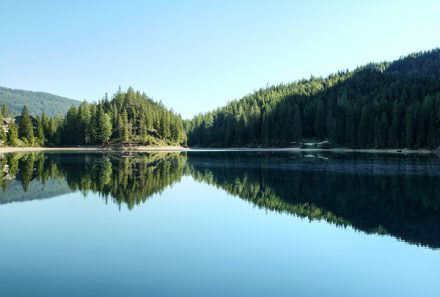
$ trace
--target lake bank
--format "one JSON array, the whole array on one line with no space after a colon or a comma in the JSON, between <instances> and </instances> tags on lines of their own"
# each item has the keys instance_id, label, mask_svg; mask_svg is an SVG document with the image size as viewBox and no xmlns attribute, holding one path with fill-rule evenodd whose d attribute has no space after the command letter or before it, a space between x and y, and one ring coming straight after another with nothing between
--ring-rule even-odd
<instances>
[{"instance_id":1,"label":"lake bank","mask_svg":"<svg viewBox=\"0 0 440 297\"><path fill-rule=\"evenodd\" d=\"M44 152L42 151L51 152L127 152L137 152L160 151L182 151L186 149L186 148L178 146L156 146L152 147L148 146L141 146L130 148L124 148L98 147L84 147L78 146L80 147L0 147L0 153L28 152Z\"/></svg>"},{"instance_id":2,"label":"lake bank","mask_svg":"<svg viewBox=\"0 0 440 297\"><path fill-rule=\"evenodd\" d=\"M361 149L339 148L331 148L327 149L321 148L301 148L287 147L285 148L193 148L185 149L186 151L203 152L299 152L320 152L343 153L369 153L376 154L374 153L387 154L436 154L440 153L440 150L434 150L422 149L418 150L400 149Z\"/></svg>"},{"instance_id":3,"label":"lake bank","mask_svg":"<svg viewBox=\"0 0 440 297\"><path fill-rule=\"evenodd\" d=\"M400 149L361 149L339 148L332 148L328 149L318 148L294 148L290 147L284 148L189 148L177 146L139 146L127 148L101 147L88 147L79 146L75 147L0 147L0 153L29 152L100 152L152 152L150 151L180 152L184 151L189 152L299 152L297 153L303 152L307 153L320 152L343 153L356 153L389 154L439 154L440 150L434 150L422 149L418 150Z\"/></svg>"}]
</instances>

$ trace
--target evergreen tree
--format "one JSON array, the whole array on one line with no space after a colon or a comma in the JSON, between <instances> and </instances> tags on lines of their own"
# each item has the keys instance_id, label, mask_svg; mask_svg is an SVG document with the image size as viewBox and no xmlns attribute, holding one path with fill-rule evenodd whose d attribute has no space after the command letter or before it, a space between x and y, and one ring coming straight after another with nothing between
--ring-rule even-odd
<instances>
[{"instance_id":1,"label":"evergreen tree","mask_svg":"<svg viewBox=\"0 0 440 297\"><path fill-rule=\"evenodd\" d=\"M337 130L336 124L336 120L334 116L333 115L332 111L329 111L327 115L327 121L326 125L328 138L332 143L337 143L337 133L336 128Z\"/></svg>"},{"instance_id":2,"label":"evergreen tree","mask_svg":"<svg viewBox=\"0 0 440 297\"><path fill-rule=\"evenodd\" d=\"M400 147L401 143L400 144L401 123L401 116L400 105L397 101L393 104L392 117L392 121L390 131L388 146L391 147Z\"/></svg>"},{"instance_id":3,"label":"evergreen tree","mask_svg":"<svg viewBox=\"0 0 440 297\"><path fill-rule=\"evenodd\" d=\"M92 114L90 104L89 104L85 101L83 101L80 105L78 109L78 119L80 123L79 126L81 143L85 144L89 144L91 141L92 135L90 125L91 127Z\"/></svg>"},{"instance_id":4,"label":"evergreen tree","mask_svg":"<svg viewBox=\"0 0 440 297\"><path fill-rule=\"evenodd\" d=\"M45 140L44 125L41 118L38 118L37 121L37 137L36 141L38 145L43 146L45 145Z\"/></svg>"},{"instance_id":5,"label":"evergreen tree","mask_svg":"<svg viewBox=\"0 0 440 297\"><path fill-rule=\"evenodd\" d=\"M96 123L95 127L94 132L95 137L95 141L101 144L105 144L109 141L112 134L112 125L110 116L106 113L104 111L102 107L97 109L97 115Z\"/></svg>"},{"instance_id":6,"label":"evergreen tree","mask_svg":"<svg viewBox=\"0 0 440 297\"><path fill-rule=\"evenodd\" d=\"M294 141L300 141L302 137L303 128L301 114L300 110L297 104L294 107L293 122L293 126L292 137Z\"/></svg>"},{"instance_id":7,"label":"evergreen tree","mask_svg":"<svg viewBox=\"0 0 440 297\"><path fill-rule=\"evenodd\" d=\"M317 139L320 140L324 139L326 135L326 113L324 104L322 100L318 100L316 111L314 126L315 130L315 134Z\"/></svg>"},{"instance_id":8,"label":"evergreen tree","mask_svg":"<svg viewBox=\"0 0 440 297\"><path fill-rule=\"evenodd\" d=\"M4 104L2 104L1 111L0 110L1 115L5 118L9 116L9 112L8 107Z\"/></svg>"},{"instance_id":9,"label":"evergreen tree","mask_svg":"<svg viewBox=\"0 0 440 297\"><path fill-rule=\"evenodd\" d=\"M13 146L17 145L18 137L18 129L16 124L12 122L7 133L7 144L11 146Z\"/></svg>"},{"instance_id":10,"label":"evergreen tree","mask_svg":"<svg viewBox=\"0 0 440 297\"><path fill-rule=\"evenodd\" d=\"M1 112L0 114L0 144L4 144L2 143L6 142L6 134L4 130L3 121L3 116Z\"/></svg>"},{"instance_id":11,"label":"evergreen tree","mask_svg":"<svg viewBox=\"0 0 440 297\"><path fill-rule=\"evenodd\" d=\"M30 115L27 106L24 106L21 115L21 121L19 127L19 137L29 145L32 146L34 145L34 129Z\"/></svg>"},{"instance_id":12,"label":"evergreen tree","mask_svg":"<svg viewBox=\"0 0 440 297\"><path fill-rule=\"evenodd\" d=\"M369 136L370 132L369 121L369 113L368 109L364 107L361 112L361 116L358 131L358 145L363 148L367 147L370 143Z\"/></svg>"},{"instance_id":13,"label":"evergreen tree","mask_svg":"<svg viewBox=\"0 0 440 297\"><path fill-rule=\"evenodd\" d=\"M376 143L377 147L381 148L386 147L387 141L387 133L388 128L387 117L385 112L383 112L380 118L376 117Z\"/></svg>"}]
</instances>

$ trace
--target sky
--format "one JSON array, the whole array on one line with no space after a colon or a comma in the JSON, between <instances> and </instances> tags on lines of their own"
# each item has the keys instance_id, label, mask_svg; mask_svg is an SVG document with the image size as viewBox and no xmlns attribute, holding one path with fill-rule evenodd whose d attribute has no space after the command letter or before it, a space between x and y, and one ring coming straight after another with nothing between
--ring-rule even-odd
<instances>
[{"instance_id":1,"label":"sky","mask_svg":"<svg viewBox=\"0 0 440 297\"><path fill-rule=\"evenodd\" d=\"M326 1L322 0L292 1L275 0L267 1L199 1L195 0L179 1L100 1L46 1L0 0L0 86L52 93L74 99L94 101L117 91L118 87L125 89L130 86L145 93L188 118L200 112L206 112L268 85L290 82L310 76L326 76L339 70L351 69L367 63L393 60L413 52L440 47L440 0L398 1Z\"/></svg>"}]
</instances>

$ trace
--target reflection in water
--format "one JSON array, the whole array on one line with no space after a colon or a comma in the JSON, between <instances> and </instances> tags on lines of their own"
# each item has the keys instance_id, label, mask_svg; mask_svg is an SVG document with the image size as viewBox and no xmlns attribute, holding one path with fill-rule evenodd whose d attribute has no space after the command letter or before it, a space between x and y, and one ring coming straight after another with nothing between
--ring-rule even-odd
<instances>
[{"instance_id":1,"label":"reflection in water","mask_svg":"<svg viewBox=\"0 0 440 297\"><path fill-rule=\"evenodd\" d=\"M215 186L263 208L315 220L323 220L339 226L351 226L366 233L389 234L407 242L436 248L440 248L440 190L437 186L440 181L439 159L431 156L386 156L354 154L317 156L273 153L162 153L138 153L133 156L111 154L9 154L0 159L1 181L0 204L12 202L54 197L70 191L97 192L107 201L111 199L119 205L124 204L131 208L180 180L183 175L190 175L196 180Z\"/></svg>"},{"instance_id":2,"label":"reflection in water","mask_svg":"<svg viewBox=\"0 0 440 297\"><path fill-rule=\"evenodd\" d=\"M143 202L152 195L160 192L168 186L180 180L183 175L183 171L186 160L184 156L172 153L153 153L130 157L126 157L118 155L86 154L54 154L30 153L28 154L10 154L0 160L0 165L3 170L3 176L1 183L4 194L0 199L0 203L28 200L48 198L46 197L31 197L35 192L29 193L29 185L34 179L41 182L46 192L54 192L52 185L54 180L63 180L71 191L81 191L85 194L90 191L99 194L106 199L111 198L118 204L126 204L131 210L135 205ZM22 182L22 192L28 194L26 199L11 199L9 187L13 180ZM48 185L48 181L53 182Z\"/></svg>"}]
</instances>

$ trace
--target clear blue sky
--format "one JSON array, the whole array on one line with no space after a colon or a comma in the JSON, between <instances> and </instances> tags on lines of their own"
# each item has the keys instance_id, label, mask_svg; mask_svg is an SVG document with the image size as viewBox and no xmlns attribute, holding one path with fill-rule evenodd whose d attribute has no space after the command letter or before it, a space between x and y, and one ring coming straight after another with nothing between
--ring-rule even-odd
<instances>
[{"instance_id":1,"label":"clear blue sky","mask_svg":"<svg viewBox=\"0 0 440 297\"><path fill-rule=\"evenodd\" d=\"M239 1L40 1L0 0L0 86L50 92L75 99L98 100L105 92L112 93L120 86L124 89L131 86L166 104L186 117L215 108L266 85L292 81L313 75L327 75L338 70L351 69L371 61L391 60L415 51L440 47L440 1L396 1Z\"/></svg>"}]
</instances>

